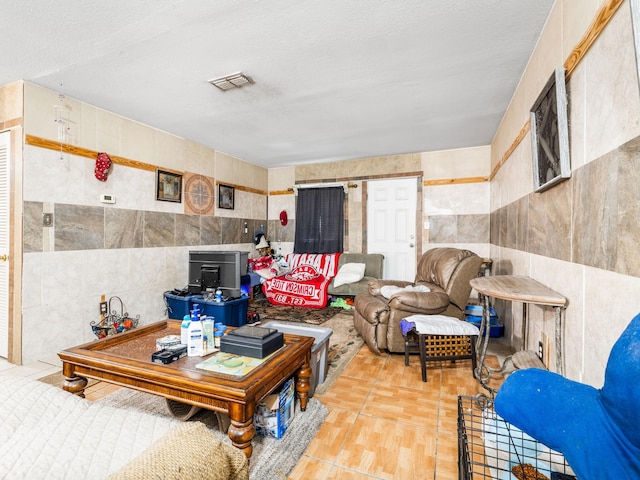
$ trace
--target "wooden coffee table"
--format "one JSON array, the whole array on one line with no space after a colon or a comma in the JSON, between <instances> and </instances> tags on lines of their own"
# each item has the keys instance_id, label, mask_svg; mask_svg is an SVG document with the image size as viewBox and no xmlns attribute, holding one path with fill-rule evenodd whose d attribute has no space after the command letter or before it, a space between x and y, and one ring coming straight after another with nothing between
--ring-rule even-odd
<instances>
[{"instance_id":1,"label":"wooden coffee table","mask_svg":"<svg viewBox=\"0 0 640 480\"><path fill-rule=\"evenodd\" d=\"M314 338L287 334L283 335L286 344L266 361L244 376L227 375L199 369L194 366L209 357L184 357L168 365L152 363L151 356L155 349L156 339L169 335L180 335L180 320L166 320L62 351L58 354L62 361L65 380L63 388L67 391L83 396L88 377L101 380L229 415L231 422L228 433L233 445L243 451L248 458L252 453L252 442L255 432L253 419L257 403L293 375L297 377L296 390L302 412L306 409L311 376L310 359Z\"/></svg>"}]
</instances>

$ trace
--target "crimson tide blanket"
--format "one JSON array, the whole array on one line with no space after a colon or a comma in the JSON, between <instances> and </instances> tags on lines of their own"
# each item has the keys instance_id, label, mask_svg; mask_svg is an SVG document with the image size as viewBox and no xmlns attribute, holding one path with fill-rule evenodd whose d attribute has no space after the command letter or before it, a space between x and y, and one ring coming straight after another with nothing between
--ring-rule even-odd
<instances>
[{"instance_id":1,"label":"crimson tide blanket","mask_svg":"<svg viewBox=\"0 0 640 480\"><path fill-rule=\"evenodd\" d=\"M292 254L286 258L292 268L291 272L265 281L262 287L264 294L269 302L276 305L295 306L311 308L324 308L328 300L327 290L332 278L336 274L339 254Z\"/></svg>"}]
</instances>

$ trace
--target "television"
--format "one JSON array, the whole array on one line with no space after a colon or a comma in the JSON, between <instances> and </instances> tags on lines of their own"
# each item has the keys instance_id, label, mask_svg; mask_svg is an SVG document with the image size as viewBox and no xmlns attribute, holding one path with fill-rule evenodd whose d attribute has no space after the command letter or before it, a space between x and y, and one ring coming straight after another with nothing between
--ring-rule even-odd
<instances>
[{"instance_id":1,"label":"television","mask_svg":"<svg viewBox=\"0 0 640 480\"><path fill-rule=\"evenodd\" d=\"M201 294L210 289L214 290L220 288L225 298L236 298L241 296L241 277L247 274L249 252L233 251L189 251L188 288L189 293L196 294Z\"/></svg>"}]
</instances>

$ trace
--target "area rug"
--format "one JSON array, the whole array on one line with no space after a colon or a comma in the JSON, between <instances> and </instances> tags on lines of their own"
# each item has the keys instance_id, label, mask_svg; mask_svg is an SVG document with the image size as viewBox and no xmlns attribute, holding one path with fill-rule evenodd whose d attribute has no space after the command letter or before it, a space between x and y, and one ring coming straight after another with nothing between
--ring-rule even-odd
<instances>
[{"instance_id":1,"label":"area rug","mask_svg":"<svg viewBox=\"0 0 640 480\"><path fill-rule=\"evenodd\" d=\"M256 435L253 440L253 453L250 459L250 479L255 480L270 480L285 479L298 462L328 414L327 408L315 398L310 398L306 411L302 412L297 401L295 415L284 436L279 440L272 437ZM144 393L125 388L121 388L115 392L98 400L97 403L164 416L172 417L164 398L154 395ZM201 410L188 421L201 421L226 443L231 444L229 436L218 428L217 418L214 412L206 410Z\"/></svg>"},{"instance_id":2,"label":"area rug","mask_svg":"<svg viewBox=\"0 0 640 480\"><path fill-rule=\"evenodd\" d=\"M321 325L340 313L346 313L352 316L351 310L346 310L340 307L334 307L328 306L322 309L298 307L273 305L265 299L259 299L248 305L248 313L255 312L259 314L261 321L271 320L278 321L290 321L306 323L316 325Z\"/></svg>"}]
</instances>

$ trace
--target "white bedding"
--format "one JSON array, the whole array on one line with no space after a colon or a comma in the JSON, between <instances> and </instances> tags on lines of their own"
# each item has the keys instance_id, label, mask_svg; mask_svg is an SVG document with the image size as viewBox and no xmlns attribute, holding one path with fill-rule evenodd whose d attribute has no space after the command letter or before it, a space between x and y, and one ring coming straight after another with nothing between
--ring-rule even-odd
<instances>
[{"instance_id":1,"label":"white bedding","mask_svg":"<svg viewBox=\"0 0 640 480\"><path fill-rule=\"evenodd\" d=\"M41 479L102 479L117 471L180 422L172 418L156 416L92 403L53 386L32 380L0 375L0 479Z\"/></svg>"}]
</instances>

